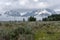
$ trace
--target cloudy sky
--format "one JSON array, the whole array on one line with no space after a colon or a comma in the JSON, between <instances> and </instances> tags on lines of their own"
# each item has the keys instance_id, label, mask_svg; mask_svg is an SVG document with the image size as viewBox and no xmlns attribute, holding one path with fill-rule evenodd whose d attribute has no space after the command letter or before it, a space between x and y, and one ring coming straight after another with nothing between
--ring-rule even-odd
<instances>
[{"instance_id":1,"label":"cloudy sky","mask_svg":"<svg viewBox=\"0 0 60 40\"><path fill-rule=\"evenodd\" d=\"M48 7L53 8L60 8L60 0L0 0L0 9L13 8L24 8L28 9L37 8L50 8Z\"/></svg>"}]
</instances>

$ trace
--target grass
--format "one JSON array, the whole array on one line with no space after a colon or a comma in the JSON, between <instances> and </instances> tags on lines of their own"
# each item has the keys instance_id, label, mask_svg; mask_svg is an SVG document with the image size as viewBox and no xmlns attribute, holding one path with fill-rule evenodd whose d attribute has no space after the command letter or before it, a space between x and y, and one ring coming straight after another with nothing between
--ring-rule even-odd
<instances>
[{"instance_id":1,"label":"grass","mask_svg":"<svg viewBox=\"0 0 60 40\"><path fill-rule=\"evenodd\" d=\"M47 22L0 22L0 40L60 40L60 21L49 21L51 22L45 21Z\"/></svg>"}]
</instances>

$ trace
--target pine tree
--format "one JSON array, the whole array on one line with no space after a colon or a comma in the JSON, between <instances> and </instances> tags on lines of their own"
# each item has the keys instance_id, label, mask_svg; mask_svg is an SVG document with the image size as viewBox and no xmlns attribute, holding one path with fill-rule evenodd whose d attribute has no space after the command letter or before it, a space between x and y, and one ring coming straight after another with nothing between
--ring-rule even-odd
<instances>
[{"instance_id":1,"label":"pine tree","mask_svg":"<svg viewBox=\"0 0 60 40\"><path fill-rule=\"evenodd\" d=\"M36 21L36 18L31 16L28 18L28 21Z\"/></svg>"}]
</instances>

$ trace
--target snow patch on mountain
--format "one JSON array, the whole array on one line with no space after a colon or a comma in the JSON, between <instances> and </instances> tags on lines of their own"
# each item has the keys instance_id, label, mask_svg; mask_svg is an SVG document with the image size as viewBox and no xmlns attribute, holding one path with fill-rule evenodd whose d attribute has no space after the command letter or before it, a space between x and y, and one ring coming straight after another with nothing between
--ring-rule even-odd
<instances>
[{"instance_id":1,"label":"snow patch on mountain","mask_svg":"<svg viewBox=\"0 0 60 40\"><path fill-rule=\"evenodd\" d=\"M27 12L22 12L24 13L20 13L21 16L25 15Z\"/></svg>"},{"instance_id":2,"label":"snow patch on mountain","mask_svg":"<svg viewBox=\"0 0 60 40\"><path fill-rule=\"evenodd\" d=\"M51 15L51 13L46 10L44 10L40 12L39 11L38 15L43 14L41 13L46 14L47 13Z\"/></svg>"},{"instance_id":3,"label":"snow patch on mountain","mask_svg":"<svg viewBox=\"0 0 60 40\"><path fill-rule=\"evenodd\" d=\"M54 9L57 14L60 14L60 9Z\"/></svg>"}]
</instances>

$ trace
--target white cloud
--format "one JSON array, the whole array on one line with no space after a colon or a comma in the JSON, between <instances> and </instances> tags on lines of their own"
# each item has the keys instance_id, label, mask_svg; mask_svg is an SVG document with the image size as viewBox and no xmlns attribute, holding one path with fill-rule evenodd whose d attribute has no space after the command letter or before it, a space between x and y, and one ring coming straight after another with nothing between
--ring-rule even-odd
<instances>
[{"instance_id":1,"label":"white cloud","mask_svg":"<svg viewBox=\"0 0 60 40\"><path fill-rule=\"evenodd\" d=\"M21 0L20 5L25 5L25 3L26 2L22 1Z\"/></svg>"},{"instance_id":2,"label":"white cloud","mask_svg":"<svg viewBox=\"0 0 60 40\"><path fill-rule=\"evenodd\" d=\"M11 2L0 2L0 5L5 5L6 6L11 5Z\"/></svg>"},{"instance_id":3,"label":"white cloud","mask_svg":"<svg viewBox=\"0 0 60 40\"><path fill-rule=\"evenodd\" d=\"M33 0L34 2L38 2L40 0Z\"/></svg>"},{"instance_id":4,"label":"white cloud","mask_svg":"<svg viewBox=\"0 0 60 40\"><path fill-rule=\"evenodd\" d=\"M22 6L26 4L26 2L25 1L21 1L18 3Z\"/></svg>"},{"instance_id":5,"label":"white cloud","mask_svg":"<svg viewBox=\"0 0 60 40\"><path fill-rule=\"evenodd\" d=\"M28 2L28 0L19 0L19 4L22 6L26 5Z\"/></svg>"},{"instance_id":6,"label":"white cloud","mask_svg":"<svg viewBox=\"0 0 60 40\"><path fill-rule=\"evenodd\" d=\"M9 6L10 4L11 6L11 2L6 2L5 5Z\"/></svg>"},{"instance_id":7,"label":"white cloud","mask_svg":"<svg viewBox=\"0 0 60 40\"><path fill-rule=\"evenodd\" d=\"M29 9L34 8L46 8L51 6L52 4L52 6L56 4L56 6L59 2L60 4L60 0L55 1L57 0L53 1L55 0L46 0L48 1L44 0L0 0L0 8L7 6L7 7L11 6L9 7L16 8L14 7L19 8L29 8L27 9L31 8ZM53 2L54 2L54 3L53 4Z\"/></svg>"},{"instance_id":8,"label":"white cloud","mask_svg":"<svg viewBox=\"0 0 60 40\"><path fill-rule=\"evenodd\" d=\"M37 3L30 3L23 6L26 8L31 8L29 9L34 8L45 8L49 7L49 4L45 2L39 2Z\"/></svg>"},{"instance_id":9,"label":"white cloud","mask_svg":"<svg viewBox=\"0 0 60 40\"><path fill-rule=\"evenodd\" d=\"M49 4L45 2L41 2L36 5L41 8L45 8L49 6Z\"/></svg>"},{"instance_id":10,"label":"white cloud","mask_svg":"<svg viewBox=\"0 0 60 40\"><path fill-rule=\"evenodd\" d=\"M29 8L27 9L36 8L45 8L49 6L50 5L46 2L39 2L39 0L19 0L18 4L19 3L18 7L19 6L22 8Z\"/></svg>"}]
</instances>

